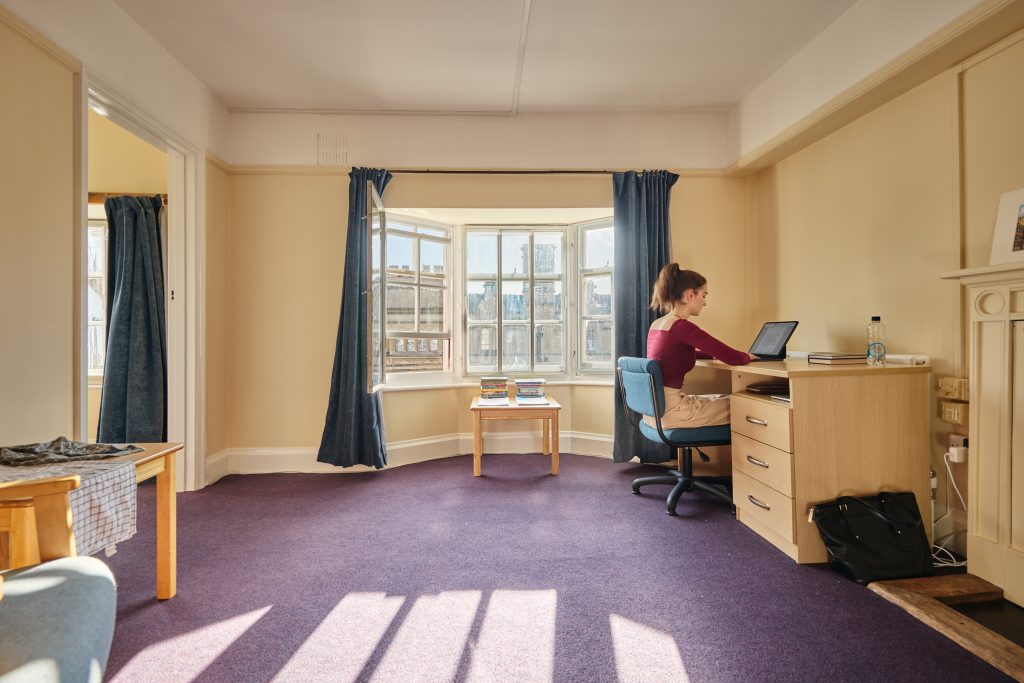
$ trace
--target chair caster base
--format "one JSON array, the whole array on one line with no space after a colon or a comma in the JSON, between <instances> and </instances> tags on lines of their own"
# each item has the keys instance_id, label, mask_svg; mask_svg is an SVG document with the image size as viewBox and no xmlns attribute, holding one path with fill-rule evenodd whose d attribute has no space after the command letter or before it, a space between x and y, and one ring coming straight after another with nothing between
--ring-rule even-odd
<instances>
[{"instance_id":1,"label":"chair caster base","mask_svg":"<svg viewBox=\"0 0 1024 683\"><path fill-rule=\"evenodd\" d=\"M674 510L666 510L666 515L676 517L674 516L678 516L676 511Z\"/></svg>"}]
</instances>

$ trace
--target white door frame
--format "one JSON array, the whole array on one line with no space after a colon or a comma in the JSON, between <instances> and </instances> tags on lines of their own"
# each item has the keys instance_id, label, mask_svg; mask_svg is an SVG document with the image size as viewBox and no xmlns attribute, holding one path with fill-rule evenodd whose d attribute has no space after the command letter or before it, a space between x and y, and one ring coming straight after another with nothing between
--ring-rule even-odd
<instances>
[{"instance_id":1,"label":"white door frame","mask_svg":"<svg viewBox=\"0 0 1024 683\"><path fill-rule=\"evenodd\" d=\"M167 354L168 441L185 443L182 457L177 458L177 490L196 490L205 486L205 374L203 349L205 345L205 304L203 295L205 264L205 157L201 149L85 71L82 106L101 110L107 118L148 143L166 152L168 156L167 256L166 308ZM77 387L81 412L87 413L87 366L83 361ZM85 306L80 306L78 325L82 355L87 347ZM78 260L85 263L87 242L82 238ZM84 277L78 282L83 300L87 284ZM87 174L82 174L83 194L87 192ZM87 129L83 126L83 148L87 148ZM85 235L86 225L83 221L79 228L80 234ZM81 425L87 425L83 415L78 415ZM87 121L87 110L81 116Z\"/></svg>"}]
</instances>

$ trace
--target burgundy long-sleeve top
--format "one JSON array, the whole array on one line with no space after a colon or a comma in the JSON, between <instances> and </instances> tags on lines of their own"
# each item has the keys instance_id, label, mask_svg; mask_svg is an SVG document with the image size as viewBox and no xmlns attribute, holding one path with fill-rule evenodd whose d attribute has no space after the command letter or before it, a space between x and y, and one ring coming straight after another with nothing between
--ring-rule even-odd
<instances>
[{"instance_id":1,"label":"burgundy long-sleeve top","mask_svg":"<svg viewBox=\"0 0 1024 683\"><path fill-rule=\"evenodd\" d=\"M647 357L658 362L661 368L664 386L681 390L685 374L694 369L696 358L713 358L731 365L746 365L749 361L749 357L746 353L732 348L701 329L687 319L678 319L668 330L651 329L648 334L647 343Z\"/></svg>"}]
</instances>

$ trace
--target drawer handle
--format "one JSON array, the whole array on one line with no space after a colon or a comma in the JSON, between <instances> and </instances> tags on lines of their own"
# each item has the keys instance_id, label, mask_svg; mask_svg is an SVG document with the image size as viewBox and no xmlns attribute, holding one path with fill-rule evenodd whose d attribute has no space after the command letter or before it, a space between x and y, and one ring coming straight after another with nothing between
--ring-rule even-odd
<instances>
[{"instance_id":1,"label":"drawer handle","mask_svg":"<svg viewBox=\"0 0 1024 683\"><path fill-rule=\"evenodd\" d=\"M761 460L757 459L752 456L748 454L746 458L749 462L755 465L765 468L769 468L769 464Z\"/></svg>"},{"instance_id":2,"label":"drawer handle","mask_svg":"<svg viewBox=\"0 0 1024 683\"><path fill-rule=\"evenodd\" d=\"M749 416L745 417L746 421L752 424L763 426L767 427L768 425L767 421Z\"/></svg>"},{"instance_id":3,"label":"drawer handle","mask_svg":"<svg viewBox=\"0 0 1024 683\"><path fill-rule=\"evenodd\" d=\"M770 505L767 504L761 501L749 494L748 493L747 499L752 503L757 506L766 510L771 510Z\"/></svg>"}]
</instances>

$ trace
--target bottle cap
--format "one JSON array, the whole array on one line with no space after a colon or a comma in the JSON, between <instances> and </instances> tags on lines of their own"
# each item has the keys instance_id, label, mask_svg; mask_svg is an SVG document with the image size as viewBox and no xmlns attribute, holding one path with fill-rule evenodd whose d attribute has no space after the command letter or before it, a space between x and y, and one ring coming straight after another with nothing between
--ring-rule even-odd
<instances>
[{"instance_id":1,"label":"bottle cap","mask_svg":"<svg viewBox=\"0 0 1024 683\"><path fill-rule=\"evenodd\" d=\"M881 317L879 316L872 316L871 319L872 322L879 322L881 321Z\"/></svg>"}]
</instances>

